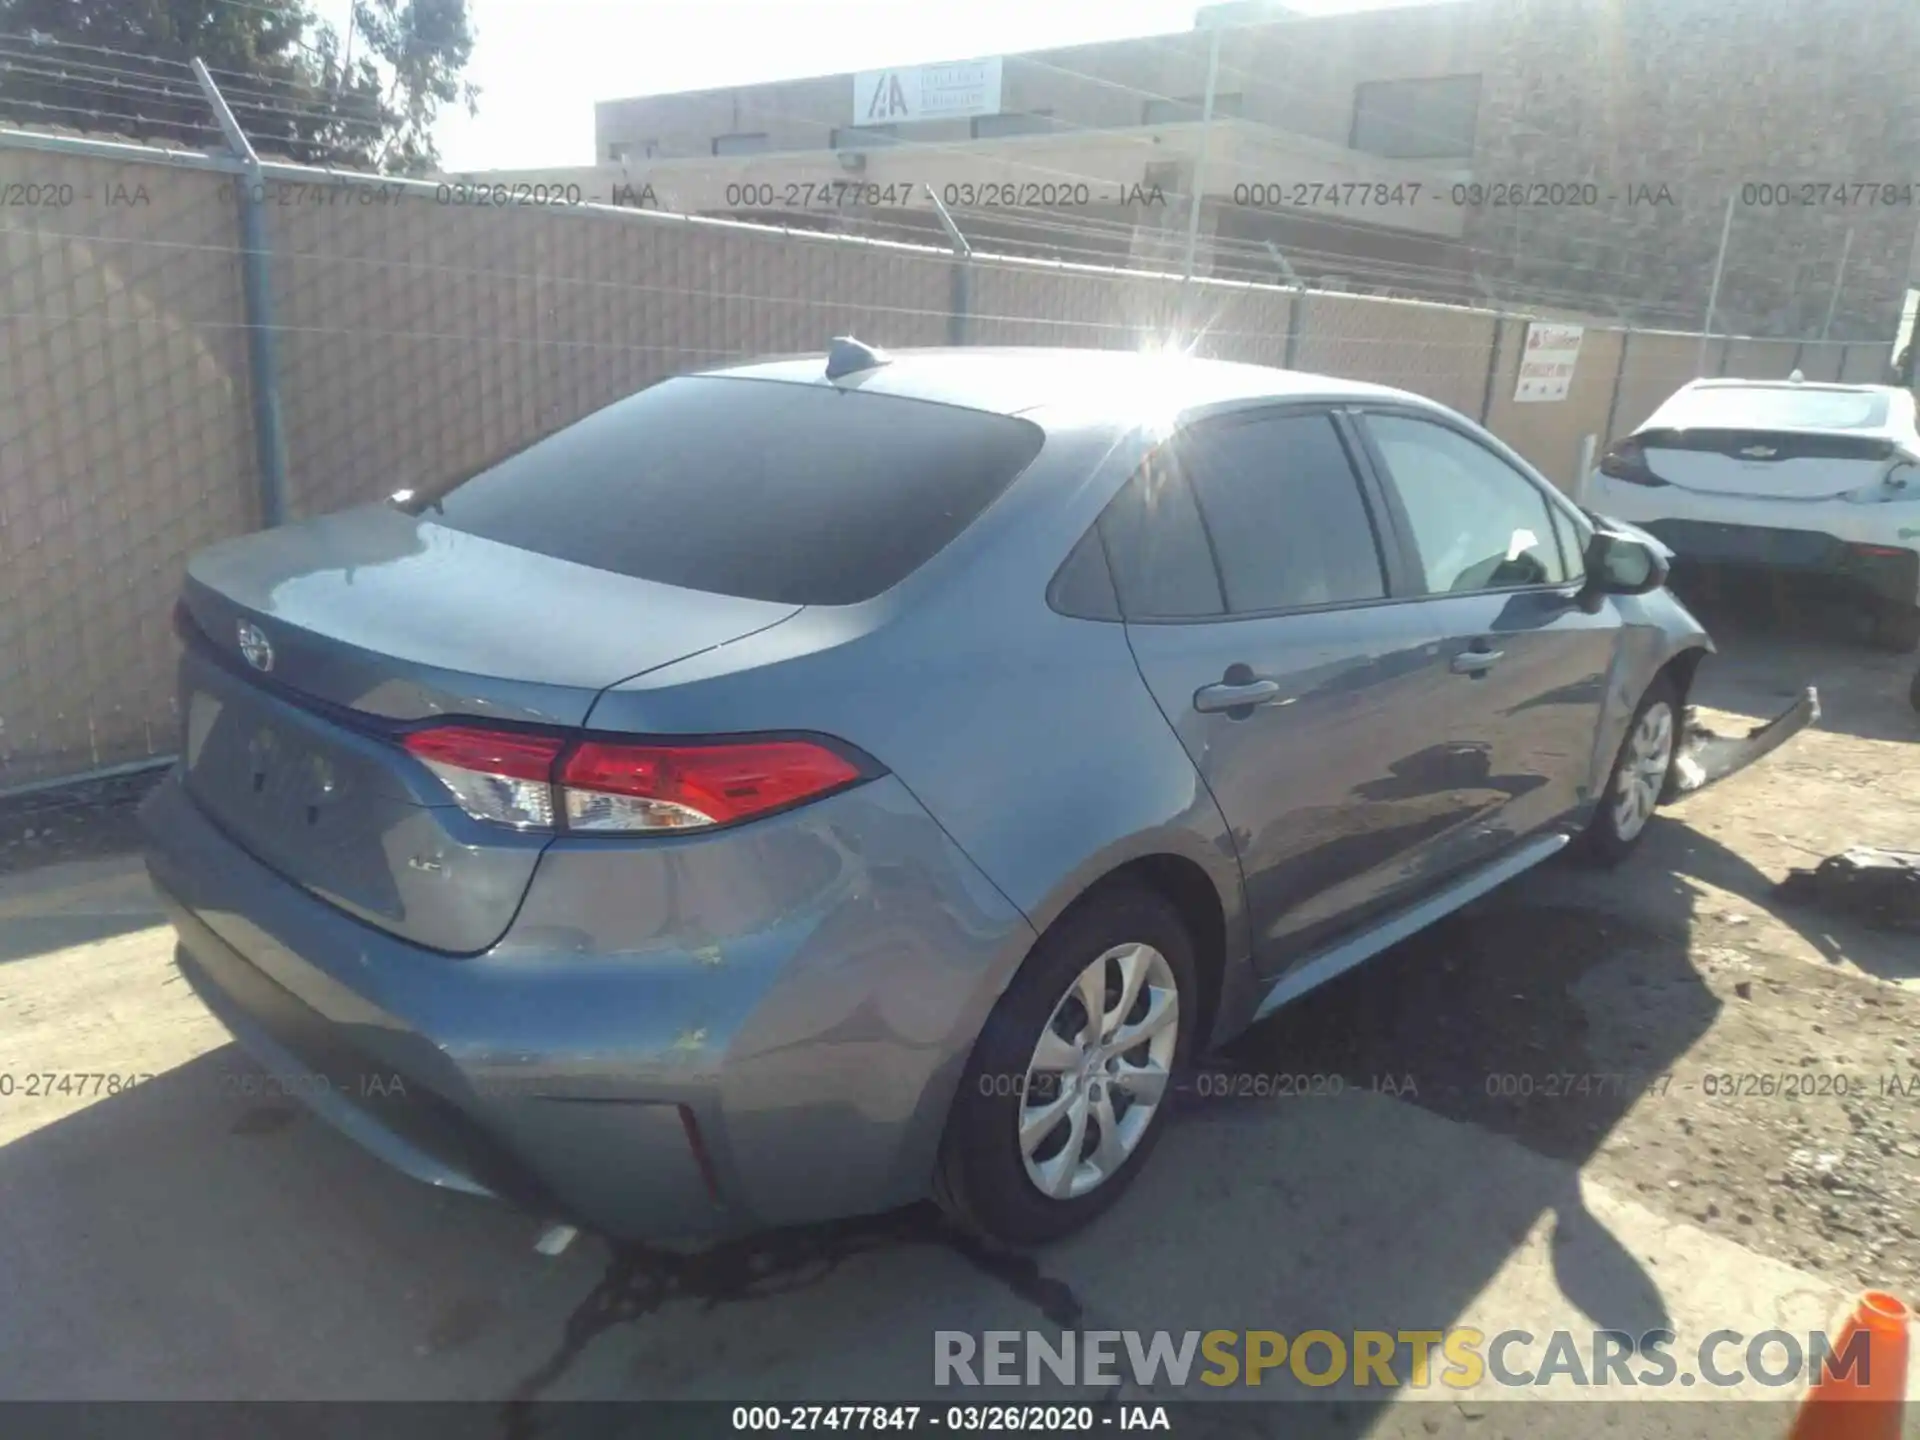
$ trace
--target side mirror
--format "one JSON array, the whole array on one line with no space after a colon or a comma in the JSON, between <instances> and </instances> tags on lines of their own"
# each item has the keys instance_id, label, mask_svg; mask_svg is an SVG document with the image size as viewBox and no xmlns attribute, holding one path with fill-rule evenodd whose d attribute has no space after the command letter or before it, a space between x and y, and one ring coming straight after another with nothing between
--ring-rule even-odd
<instances>
[{"instance_id":1,"label":"side mirror","mask_svg":"<svg viewBox=\"0 0 1920 1440\"><path fill-rule=\"evenodd\" d=\"M1642 595L1657 589L1666 583L1670 568L1665 554L1644 541L1627 535L1602 529L1596 530L1586 550L1587 596L1595 602L1603 595Z\"/></svg>"}]
</instances>

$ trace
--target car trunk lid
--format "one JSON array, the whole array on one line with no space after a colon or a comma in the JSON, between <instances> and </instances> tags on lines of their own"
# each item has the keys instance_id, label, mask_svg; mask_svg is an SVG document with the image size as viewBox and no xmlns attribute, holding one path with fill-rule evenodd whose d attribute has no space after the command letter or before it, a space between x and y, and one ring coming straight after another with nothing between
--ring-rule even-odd
<instances>
[{"instance_id":1,"label":"car trunk lid","mask_svg":"<svg viewBox=\"0 0 1920 1440\"><path fill-rule=\"evenodd\" d=\"M1647 469L1661 481L1695 492L1748 498L1799 501L1826 500L1875 483L1901 453L1887 438L1785 430L1781 429L1651 429L1636 436Z\"/></svg>"},{"instance_id":2,"label":"car trunk lid","mask_svg":"<svg viewBox=\"0 0 1920 1440\"><path fill-rule=\"evenodd\" d=\"M781 622L801 607L709 594L593 569L458 532L387 507L369 507L213 547L192 561L182 599L188 654L182 668L183 760L188 791L237 844L279 874L371 924L433 949L470 954L491 945L510 924L550 834L476 822L459 808L451 792L398 742L413 724L445 715L574 728L606 687Z\"/></svg>"}]
</instances>

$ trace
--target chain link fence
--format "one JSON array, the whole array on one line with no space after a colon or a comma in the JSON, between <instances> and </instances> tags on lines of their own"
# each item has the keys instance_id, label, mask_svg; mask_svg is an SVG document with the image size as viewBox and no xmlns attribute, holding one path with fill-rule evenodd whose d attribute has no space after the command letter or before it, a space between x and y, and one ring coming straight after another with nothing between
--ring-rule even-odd
<instances>
[{"instance_id":1,"label":"chain link fence","mask_svg":"<svg viewBox=\"0 0 1920 1440\"><path fill-rule=\"evenodd\" d=\"M176 748L170 609L186 558L202 545L256 528L277 504L298 518L453 478L665 375L751 356L818 351L837 333L890 347L967 343L1131 348L1175 339L1204 355L1307 369L1415 390L1483 420L1562 486L1574 487L1583 437L1623 434L1696 373L1882 380L1888 345L1712 339L1656 332L1587 328L1569 397L1546 405L1513 401L1527 317L1461 307L1000 256L610 207L458 206L446 187L10 131L0 138L0 572L0 794L140 763Z\"/></svg>"}]
</instances>

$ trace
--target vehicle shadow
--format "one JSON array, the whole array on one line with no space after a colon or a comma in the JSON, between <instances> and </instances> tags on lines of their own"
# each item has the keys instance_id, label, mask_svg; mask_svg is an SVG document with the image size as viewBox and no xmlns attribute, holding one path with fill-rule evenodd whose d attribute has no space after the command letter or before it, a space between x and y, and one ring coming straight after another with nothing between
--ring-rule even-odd
<instances>
[{"instance_id":1,"label":"vehicle shadow","mask_svg":"<svg viewBox=\"0 0 1920 1440\"><path fill-rule=\"evenodd\" d=\"M1283 1101L1189 1083L1180 1117L1137 1191L1084 1235L1027 1257L966 1240L928 1206L693 1249L583 1241L554 1261L530 1253L535 1223L493 1204L429 1189L387 1170L288 1102L260 1098L261 1076L229 1045L0 1147L0 1268L13 1280L0 1299L0 1393L10 1397L459 1398L495 1402L482 1423L506 1435L540 1434L540 1399L982 1399L930 1386L936 1329L1441 1329L1456 1320L1547 1216L1558 1290L1598 1325L1638 1334L1665 1322L1662 1291L1582 1202L1575 1170L1638 1091L1711 1022L1716 1007L1686 963L1685 944L1579 908L1524 907L1454 918L1260 1025L1203 1075L1318 1072L1346 1078L1345 1097ZM1645 991L1645 1022L1631 1055L1587 1053L1574 983L1604 968ZM1620 1071L1618 1092L1549 1108L1519 1104L1488 1077L1569 1070ZM1311 1409L1313 1435L1367 1435L1386 1399L1359 1393Z\"/></svg>"},{"instance_id":2,"label":"vehicle shadow","mask_svg":"<svg viewBox=\"0 0 1920 1440\"><path fill-rule=\"evenodd\" d=\"M1632 922L1608 911L1498 897L1429 929L1273 1016L1229 1047L1223 1057L1235 1071L1339 1075L1347 1086L1382 1090L1435 1113L1519 1141L1532 1154L1569 1163L1540 1169L1516 1191L1505 1188L1520 1174L1502 1175L1499 1207L1517 1220L1552 1212L1554 1270L1563 1293L1598 1326L1638 1335L1668 1323L1659 1286L1586 1208L1573 1177L1615 1126L1712 1024L1719 1007L1689 959L1684 927L1672 929L1652 917ZM1594 973L1633 997L1633 1037L1624 1049L1594 1045L1578 988ZM1423 1297L1448 1316L1471 1296ZM1555 1076L1596 1077L1585 1085L1558 1087ZM1468 1187L1485 1200L1485 1183ZM1472 1234L1450 1236L1456 1246Z\"/></svg>"},{"instance_id":3,"label":"vehicle shadow","mask_svg":"<svg viewBox=\"0 0 1920 1440\"><path fill-rule=\"evenodd\" d=\"M1920 978L1920 951L1910 935L1875 928L1842 913L1779 898L1773 878L1735 850L1679 817L1658 813L1648 825L1642 845L1632 860L1634 914L1655 928L1682 934L1693 925L1702 905L1710 902L1700 885L1728 893L1756 913L1792 932L1831 964L1845 963L1865 974L1890 981ZM1562 863L1545 866L1513 887L1540 898L1604 906L1619 896L1618 883L1605 874ZM1806 856L1802 863L1812 867L1816 857Z\"/></svg>"},{"instance_id":4,"label":"vehicle shadow","mask_svg":"<svg viewBox=\"0 0 1920 1440\"><path fill-rule=\"evenodd\" d=\"M164 923L164 915L148 883L144 867L136 855L123 853L109 858L73 861L0 875L0 965L121 936Z\"/></svg>"}]
</instances>

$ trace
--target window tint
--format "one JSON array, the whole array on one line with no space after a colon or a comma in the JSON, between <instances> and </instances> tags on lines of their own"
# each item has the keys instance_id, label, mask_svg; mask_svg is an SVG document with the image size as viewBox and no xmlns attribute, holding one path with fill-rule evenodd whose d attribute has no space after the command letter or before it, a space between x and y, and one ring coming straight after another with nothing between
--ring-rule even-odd
<instances>
[{"instance_id":1,"label":"window tint","mask_svg":"<svg viewBox=\"0 0 1920 1440\"><path fill-rule=\"evenodd\" d=\"M1217 557L1229 612L1250 613L1382 598L1385 588L1379 553L1357 480L1330 418L1321 413L1202 425L1179 441L1179 457L1194 491Z\"/></svg>"},{"instance_id":2,"label":"window tint","mask_svg":"<svg viewBox=\"0 0 1920 1440\"><path fill-rule=\"evenodd\" d=\"M1095 528L1083 535L1057 573L1049 591L1049 603L1059 612L1077 618L1117 621L1121 617L1099 531Z\"/></svg>"},{"instance_id":3,"label":"window tint","mask_svg":"<svg viewBox=\"0 0 1920 1440\"><path fill-rule=\"evenodd\" d=\"M870 598L900 581L959 534L1038 453L1044 434L1027 421L944 405L804 384L685 376L651 387L538 441L445 492L433 518L452 528L600 569L703 591L796 604L848 604ZM415 499L408 508L426 510L435 502Z\"/></svg>"},{"instance_id":4,"label":"window tint","mask_svg":"<svg viewBox=\"0 0 1920 1440\"><path fill-rule=\"evenodd\" d=\"M1129 619L1179 619L1220 615L1224 608L1207 538L1191 494L1167 448L1161 448L1149 460L1104 513L1100 523L1122 612Z\"/></svg>"},{"instance_id":5,"label":"window tint","mask_svg":"<svg viewBox=\"0 0 1920 1440\"><path fill-rule=\"evenodd\" d=\"M1448 427L1404 416L1372 415L1366 421L1410 522L1428 593L1439 594L1565 582L1568 576L1553 535L1547 500L1529 480L1486 448Z\"/></svg>"}]
</instances>

